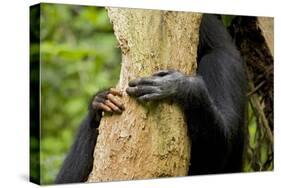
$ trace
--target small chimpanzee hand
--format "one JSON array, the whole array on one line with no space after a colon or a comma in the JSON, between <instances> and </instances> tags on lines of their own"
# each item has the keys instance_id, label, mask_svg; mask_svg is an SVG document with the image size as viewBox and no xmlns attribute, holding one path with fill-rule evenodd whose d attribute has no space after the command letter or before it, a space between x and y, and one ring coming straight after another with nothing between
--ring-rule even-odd
<instances>
[{"instance_id":1,"label":"small chimpanzee hand","mask_svg":"<svg viewBox=\"0 0 281 188\"><path fill-rule=\"evenodd\" d=\"M138 78L129 82L129 86L126 90L126 91L130 96L135 97L140 101L151 101L164 99L168 98L175 97L181 88L182 82L183 84L186 80L186 76L183 74L177 71L173 70L165 70L157 72L150 77Z\"/></svg>"},{"instance_id":2,"label":"small chimpanzee hand","mask_svg":"<svg viewBox=\"0 0 281 188\"><path fill-rule=\"evenodd\" d=\"M99 93L94 97L92 101L91 106L93 109L94 110L100 110L102 111L116 113L121 114L124 109L124 104L120 101L120 97L122 97L122 93L118 90L114 88L110 88L109 90L103 91Z\"/></svg>"},{"instance_id":3,"label":"small chimpanzee hand","mask_svg":"<svg viewBox=\"0 0 281 188\"><path fill-rule=\"evenodd\" d=\"M117 114L121 114L125 109L124 105L121 101L120 97L122 97L122 93L118 90L114 88L111 88L106 90L98 92L92 99L89 105L89 115L90 125L95 128L98 128L102 116L102 112L108 112Z\"/></svg>"}]
</instances>

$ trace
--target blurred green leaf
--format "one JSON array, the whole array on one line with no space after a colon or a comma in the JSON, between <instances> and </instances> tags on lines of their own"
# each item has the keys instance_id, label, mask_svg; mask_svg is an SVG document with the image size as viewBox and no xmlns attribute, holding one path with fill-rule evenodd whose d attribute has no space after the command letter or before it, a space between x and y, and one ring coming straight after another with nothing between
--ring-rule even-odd
<instances>
[{"instance_id":1,"label":"blurred green leaf","mask_svg":"<svg viewBox=\"0 0 281 188\"><path fill-rule=\"evenodd\" d=\"M41 68L41 131L42 135L41 139L41 158L40 163L42 168L41 172L43 185L52 183L66 154L74 139L77 130L84 117L87 113L88 103L92 95L102 88L108 87L116 85L119 75L121 58L119 49L117 47L117 42L115 37L105 9L100 7L80 6L53 4L41 4L41 31L40 36L41 42L40 46ZM38 53L38 44L31 44L31 50L34 54Z\"/></svg>"}]
</instances>

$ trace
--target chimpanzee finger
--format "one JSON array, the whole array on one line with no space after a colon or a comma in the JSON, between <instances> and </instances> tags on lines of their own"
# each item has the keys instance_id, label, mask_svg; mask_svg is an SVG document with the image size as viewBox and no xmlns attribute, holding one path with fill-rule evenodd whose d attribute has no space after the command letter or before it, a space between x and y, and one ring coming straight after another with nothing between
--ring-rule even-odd
<instances>
[{"instance_id":1,"label":"chimpanzee finger","mask_svg":"<svg viewBox=\"0 0 281 188\"><path fill-rule=\"evenodd\" d=\"M113 94L114 95L122 97L122 92L119 90L115 88L110 88L109 93Z\"/></svg>"},{"instance_id":2,"label":"chimpanzee finger","mask_svg":"<svg viewBox=\"0 0 281 188\"><path fill-rule=\"evenodd\" d=\"M100 103L104 103L107 97L106 98L106 94L105 96L97 96L94 98L94 102Z\"/></svg>"},{"instance_id":3,"label":"chimpanzee finger","mask_svg":"<svg viewBox=\"0 0 281 188\"><path fill-rule=\"evenodd\" d=\"M137 100L142 101L140 102L145 102L158 100L162 99L160 94L156 93L152 93L152 94L143 95L143 96L137 98Z\"/></svg>"},{"instance_id":4,"label":"chimpanzee finger","mask_svg":"<svg viewBox=\"0 0 281 188\"><path fill-rule=\"evenodd\" d=\"M111 101L113 103L119 108L122 110L126 109L125 108L124 105L118 98L118 97L113 96L110 92L107 96L107 99Z\"/></svg>"},{"instance_id":5,"label":"chimpanzee finger","mask_svg":"<svg viewBox=\"0 0 281 188\"><path fill-rule=\"evenodd\" d=\"M114 104L109 100L106 100L104 104L108 107L110 107L112 111L116 112L117 113L122 113L122 110L120 109Z\"/></svg>"},{"instance_id":6,"label":"chimpanzee finger","mask_svg":"<svg viewBox=\"0 0 281 188\"><path fill-rule=\"evenodd\" d=\"M131 87L133 87L139 85L151 85L153 86L158 85L157 79L156 81L155 78L151 77L146 77L144 78L138 78L134 80L131 80L128 85Z\"/></svg>"},{"instance_id":7,"label":"chimpanzee finger","mask_svg":"<svg viewBox=\"0 0 281 188\"><path fill-rule=\"evenodd\" d=\"M92 102L93 108L108 112L112 112L111 108L106 105L102 103L97 102L93 102L93 104Z\"/></svg>"},{"instance_id":8,"label":"chimpanzee finger","mask_svg":"<svg viewBox=\"0 0 281 188\"><path fill-rule=\"evenodd\" d=\"M173 72L173 70L161 70L157 72L152 75L153 76L160 76L160 77L164 76Z\"/></svg>"},{"instance_id":9,"label":"chimpanzee finger","mask_svg":"<svg viewBox=\"0 0 281 188\"><path fill-rule=\"evenodd\" d=\"M146 86L142 85L140 86L132 87L128 87L126 90L127 94L131 96L137 97L148 94L155 93L159 93L160 91L161 90L157 87L153 86Z\"/></svg>"}]
</instances>

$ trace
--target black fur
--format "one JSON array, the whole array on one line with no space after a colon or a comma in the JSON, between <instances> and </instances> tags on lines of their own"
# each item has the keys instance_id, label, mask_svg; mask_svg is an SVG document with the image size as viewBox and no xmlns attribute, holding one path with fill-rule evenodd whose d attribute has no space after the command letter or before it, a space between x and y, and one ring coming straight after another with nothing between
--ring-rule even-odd
<instances>
[{"instance_id":1,"label":"black fur","mask_svg":"<svg viewBox=\"0 0 281 188\"><path fill-rule=\"evenodd\" d=\"M69 153L66 158L56 178L55 182L56 184L67 183L83 182L87 180L88 176L92 169L93 165L93 152L95 147L98 134L98 129L101 117L101 111L99 110L93 109L91 103L89 105L89 113L81 124L78 133ZM96 94L104 94L104 90ZM96 97L94 96L91 101Z\"/></svg>"},{"instance_id":2,"label":"black fur","mask_svg":"<svg viewBox=\"0 0 281 188\"><path fill-rule=\"evenodd\" d=\"M200 43L198 53L198 78L197 88L193 87L192 96L193 100L186 99L186 102L183 103L189 127L189 130L192 142L191 157L191 164L189 174L204 174L219 173L240 172L242 165L242 155L244 148L244 132L245 118L246 96L246 81L243 62L229 35L223 25L215 16L209 15L203 17L200 30ZM187 95L183 91L183 96Z\"/></svg>"},{"instance_id":3,"label":"black fur","mask_svg":"<svg viewBox=\"0 0 281 188\"><path fill-rule=\"evenodd\" d=\"M188 175L223 173L237 172L241 171L244 134L244 118L246 102L246 82L242 60L229 35L224 27L217 17L212 15L203 15L200 31L200 40L198 48L198 76L187 76L177 71L162 71L148 78L141 78L131 81L127 93L141 101L159 100L167 98L174 98L183 108L185 114L192 143L191 158L191 164ZM92 167L93 158L92 155L96 143L97 131L94 129L98 127L100 119L100 112L91 109L90 113L86 119L82 124L75 142L63 165L59 174L56 179L56 183L80 182L85 181Z\"/></svg>"}]
</instances>

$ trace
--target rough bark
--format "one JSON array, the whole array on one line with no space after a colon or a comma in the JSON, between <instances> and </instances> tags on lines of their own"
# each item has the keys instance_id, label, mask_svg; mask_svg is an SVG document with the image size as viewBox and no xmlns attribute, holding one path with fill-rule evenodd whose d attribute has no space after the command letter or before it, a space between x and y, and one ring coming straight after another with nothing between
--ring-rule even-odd
<instances>
[{"instance_id":1,"label":"rough bark","mask_svg":"<svg viewBox=\"0 0 281 188\"><path fill-rule=\"evenodd\" d=\"M88 182L140 179L173 176L182 176L186 175L188 171L191 147L183 114L180 108L171 100L158 103L154 102L143 105L126 95L125 90L128 85L128 81L141 76L149 76L156 71L164 69L176 69L188 74L194 74L196 67L196 61L199 27L201 19L201 14L165 11L115 8L108 8L108 12L110 19L113 24L114 30L122 52L122 64L119 82L117 86L124 94L123 99L126 109L122 115L113 115L105 114L101 121L97 143L94 154L94 163L92 172L89 177Z\"/></svg>"}]
</instances>

